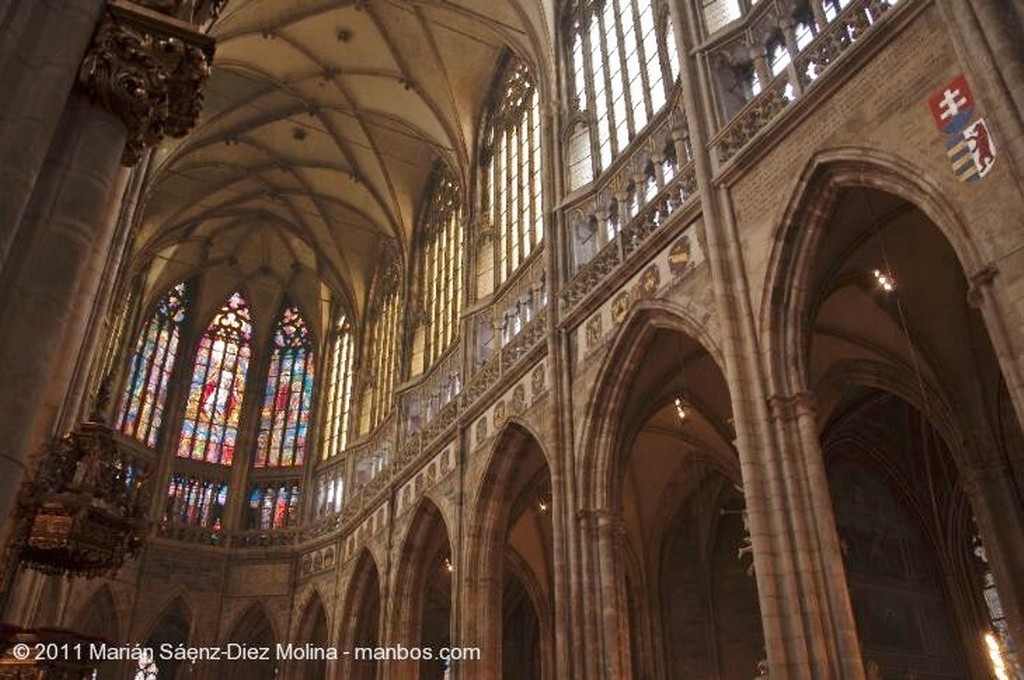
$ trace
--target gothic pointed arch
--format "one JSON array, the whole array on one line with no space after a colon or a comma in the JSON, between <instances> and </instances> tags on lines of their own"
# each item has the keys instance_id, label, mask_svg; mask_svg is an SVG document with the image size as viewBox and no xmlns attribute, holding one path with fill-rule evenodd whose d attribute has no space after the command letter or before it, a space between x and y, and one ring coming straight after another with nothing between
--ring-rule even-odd
<instances>
[{"instance_id":1,"label":"gothic pointed arch","mask_svg":"<svg viewBox=\"0 0 1024 680\"><path fill-rule=\"evenodd\" d=\"M560 661L544 650L554 650L554 640L541 636L553 634L543 618L553 605L555 547L554 517L560 510L563 500L554 496L547 453L536 433L517 418L506 422L494 440L471 507L472 516L465 539L465 554L471 556L464 565L463 631L474 631L480 641L482 661L477 668L481 678L503 678L526 677L539 665L542 679L554 677L556 666L566 667L568 648L555 653L564 657ZM505 637L515 641L517 652L504 659L501 644ZM537 599L545 600L545 607L534 604Z\"/></svg>"},{"instance_id":2,"label":"gothic pointed arch","mask_svg":"<svg viewBox=\"0 0 1024 680\"><path fill-rule=\"evenodd\" d=\"M482 213L493 230L493 253L483 259L490 260L493 283L499 285L513 275L542 243L545 229L543 192L540 94L537 89L535 78L527 64L506 52L500 59L489 97L489 105L484 118L480 151L482 198ZM486 261L480 264L486 270Z\"/></svg>"},{"instance_id":3,"label":"gothic pointed arch","mask_svg":"<svg viewBox=\"0 0 1024 680\"><path fill-rule=\"evenodd\" d=\"M344 599L338 637L343 649L354 649L358 647L375 647L380 644L382 616L382 584L376 560L369 549L363 548L356 558ZM382 670L376 660L357 658L353 656L345 656L341 662L341 677L357 680L377 680Z\"/></svg>"},{"instance_id":4,"label":"gothic pointed arch","mask_svg":"<svg viewBox=\"0 0 1024 680\"><path fill-rule=\"evenodd\" d=\"M191 642L194 636L192 616L192 610L183 596L179 595L171 600L154 618L145 637L145 646L160 650L162 645L169 645L173 648L185 646ZM149 662L143 660L138 663L140 671L149 668L150 673L144 677L174 678L182 664L180 660L158 656ZM152 675L150 665L155 665L157 672Z\"/></svg>"},{"instance_id":5,"label":"gothic pointed arch","mask_svg":"<svg viewBox=\"0 0 1024 680\"><path fill-rule=\"evenodd\" d=\"M302 465L305 460L314 389L314 367L313 342L309 326L297 306L286 300L271 333L271 355L256 439L256 449L252 464L257 468L284 468Z\"/></svg>"},{"instance_id":6,"label":"gothic pointed arch","mask_svg":"<svg viewBox=\"0 0 1024 680\"><path fill-rule=\"evenodd\" d=\"M414 375L429 369L458 337L463 291L462 283L465 233L463 193L456 176L448 165L439 160L435 165L422 198L417 230L417 299L418 317L413 339L413 362L412 371Z\"/></svg>"},{"instance_id":7,"label":"gothic pointed arch","mask_svg":"<svg viewBox=\"0 0 1024 680\"><path fill-rule=\"evenodd\" d=\"M398 557L400 564L409 565L398 573L394 586L394 605L388 626L389 638L414 647L441 649L452 645L452 615L455 567L448 525L443 512L431 498L422 498L415 508ZM398 678L442 677L448 669L447 661L440 659L428 659L395 664Z\"/></svg>"},{"instance_id":8,"label":"gothic pointed arch","mask_svg":"<svg viewBox=\"0 0 1024 680\"><path fill-rule=\"evenodd\" d=\"M242 660L224 661L221 665L222 677L231 678L261 680L273 680L278 676L279 668L277 656L273 651L276 643L280 638L276 635L273 624L264 604L258 601L252 603L237 620L224 642L235 643L251 648L270 649L271 653L261 658L247 658Z\"/></svg>"},{"instance_id":9,"label":"gothic pointed arch","mask_svg":"<svg viewBox=\"0 0 1024 680\"><path fill-rule=\"evenodd\" d=\"M196 350L184 419L176 450L177 456L226 466L231 465L236 447L246 378L251 357L252 317L250 305L241 292L234 292L214 316L199 341Z\"/></svg>"},{"instance_id":10,"label":"gothic pointed arch","mask_svg":"<svg viewBox=\"0 0 1024 680\"><path fill-rule=\"evenodd\" d=\"M157 302L148 320L139 333L129 364L126 381L115 423L121 432L137 439L150 447L155 447L164 421L168 389L180 342L182 330L188 311L188 291L185 282L179 282L171 287Z\"/></svg>"}]
</instances>

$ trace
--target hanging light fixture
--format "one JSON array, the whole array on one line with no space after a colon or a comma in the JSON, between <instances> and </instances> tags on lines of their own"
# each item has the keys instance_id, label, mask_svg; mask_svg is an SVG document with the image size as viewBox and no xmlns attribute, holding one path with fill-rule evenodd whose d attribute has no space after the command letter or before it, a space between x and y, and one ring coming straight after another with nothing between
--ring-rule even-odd
<instances>
[{"instance_id":1,"label":"hanging light fixture","mask_svg":"<svg viewBox=\"0 0 1024 680\"><path fill-rule=\"evenodd\" d=\"M878 289L885 293L890 293L896 290L896 280L890 272L878 269L874 269L872 273L875 283Z\"/></svg>"},{"instance_id":2,"label":"hanging light fixture","mask_svg":"<svg viewBox=\"0 0 1024 680\"><path fill-rule=\"evenodd\" d=\"M690 405L683 395L675 397L674 402L675 412L680 423L684 425L689 422L689 411Z\"/></svg>"}]
</instances>

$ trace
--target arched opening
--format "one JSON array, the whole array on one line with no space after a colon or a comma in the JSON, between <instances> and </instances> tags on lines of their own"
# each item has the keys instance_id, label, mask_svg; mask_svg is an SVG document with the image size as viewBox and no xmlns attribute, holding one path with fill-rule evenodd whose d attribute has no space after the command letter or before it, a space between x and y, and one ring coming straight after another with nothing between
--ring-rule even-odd
<instances>
[{"instance_id":1,"label":"arched opening","mask_svg":"<svg viewBox=\"0 0 1024 680\"><path fill-rule=\"evenodd\" d=\"M433 651L430 655L400 660L394 664L397 677L424 680L443 680L448 670L448 661L440 658L439 650L451 646L452 581L454 577L454 566L447 530L442 512L432 501L424 499L416 510L399 557L399 564L403 565L396 585L395 640L412 649Z\"/></svg>"},{"instance_id":2,"label":"arched opening","mask_svg":"<svg viewBox=\"0 0 1024 680\"><path fill-rule=\"evenodd\" d=\"M497 438L489 466L481 482L475 518L470 529L466 585L468 630L480 636L482 657L471 669L472 677L501 678L552 678L554 670L554 640L552 631L554 542L552 516L555 511L547 460L538 440L521 425L514 423L506 426Z\"/></svg>"},{"instance_id":3,"label":"arched opening","mask_svg":"<svg viewBox=\"0 0 1024 680\"><path fill-rule=\"evenodd\" d=\"M661 599L667 667L672 678L751 678L764 658L760 615L747 527L744 519L742 495L726 475L705 463L693 462L690 472L692 488L665 532L661 574ZM717 669L718 675L711 675L712 669Z\"/></svg>"},{"instance_id":4,"label":"arched opening","mask_svg":"<svg viewBox=\"0 0 1024 680\"><path fill-rule=\"evenodd\" d=\"M611 442L588 475L595 504L610 508L619 539L609 539L621 595L617 595L618 618L628 626L628 637L607 642L621 658L628 649L631 677L704 678L746 680L757 675L766 655L737 455L734 449L730 393L716 359L685 328L682 320L664 310L644 310L627 323L607 364L610 380L622 386L605 400L604 423L596 422Z\"/></svg>"},{"instance_id":5,"label":"arched opening","mask_svg":"<svg viewBox=\"0 0 1024 680\"><path fill-rule=\"evenodd\" d=\"M582 445L580 484L586 530L593 534L594 550L584 558L583 577L596 572L588 593L588 615L602 619L603 662L618 677L748 678L757 675L766 655L757 588L748 572L750 564L738 452L734 450L731 397L710 330L684 309L658 302L646 302L632 309L605 358L590 399ZM680 649L674 627L693 625L684 618L699 611L700 641ZM705 561L698 567L678 564L671 552L694 538L699 526L700 552L688 557ZM691 499L711 472L724 492L705 508ZM726 570L732 578L742 573L744 585L714 583L714 563L730 553L735 562ZM743 614L730 620L722 607L737 607ZM690 589L676 580L689 578L700 582ZM685 572L692 567L707 573L701 578ZM735 627L736 618L750 624ZM723 623L715 623L720 608Z\"/></svg>"},{"instance_id":6,"label":"arched opening","mask_svg":"<svg viewBox=\"0 0 1024 680\"><path fill-rule=\"evenodd\" d=\"M988 623L975 589L980 585L979 567L972 554L972 521L970 507L960 488L950 452L936 430L910 404L891 394L874 389L850 388L823 433L823 447L850 593L866 666L877 669L882 678L909 672L938 678L988 677L978 638L967 631L981 629ZM968 672L974 654L975 672Z\"/></svg>"},{"instance_id":7,"label":"arched opening","mask_svg":"<svg viewBox=\"0 0 1024 680\"><path fill-rule=\"evenodd\" d=\"M380 646L381 588L376 562L368 551L364 551L360 556L354 570L346 598L345 612L342 622L340 638L344 649L352 650L352 655L344 655L341 660L341 677L357 680L377 680L380 672L378 661L359 653L360 649L371 649Z\"/></svg>"},{"instance_id":8,"label":"arched opening","mask_svg":"<svg viewBox=\"0 0 1024 680\"><path fill-rule=\"evenodd\" d=\"M324 649L328 646L329 638L327 616L321 598L314 592L307 604L301 619L298 636L298 643L302 645L307 644L316 650ZM297 662L296 677L304 680L326 680L327 674L327 663L325 659L315 658Z\"/></svg>"},{"instance_id":9,"label":"arched opening","mask_svg":"<svg viewBox=\"0 0 1024 680\"><path fill-rule=\"evenodd\" d=\"M968 281L962 263L974 260L969 237L937 226L932 218L948 214L895 174L876 168L858 168L858 178L839 166L812 178L808 202L796 213L806 224L780 241L784 274L771 292L776 378L795 391L811 386L817 399L826 468L861 647L869 674L917 673L939 678L989 678L994 664L1012 664L1020 618L1019 572L1024 562L1024 463L1017 453L1024 441L982 311L988 283L982 274ZM992 563L980 569L970 556L975 518L980 535L978 544ZM1001 600L1003 611L988 616L984 599ZM921 201L920 206L877 187L891 185L892 190ZM989 634L1000 660L989 659ZM997 582L1000 588L982 586L983 577ZM958 250L946 238L953 233Z\"/></svg>"},{"instance_id":10,"label":"arched opening","mask_svg":"<svg viewBox=\"0 0 1024 680\"><path fill-rule=\"evenodd\" d=\"M166 644L176 648L188 644L190 637L190 619L189 612L183 601L179 598L170 604L158 620L147 639L145 646L155 650ZM161 680L183 680L190 675L191 669L186 662L173 658L165 658L157 653L155 660L139 662L139 669L150 669L154 664L157 671L156 676Z\"/></svg>"},{"instance_id":11,"label":"arched opening","mask_svg":"<svg viewBox=\"0 0 1024 680\"><path fill-rule=\"evenodd\" d=\"M276 641L272 625L263 606L255 602L238 621L224 643L236 643L248 648L269 648L273 651ZM265 658L245 659L224 662L222 666L222 677L244 680L275 680L279 670L276 654L272 653Z\"/></svg>"},{"instance_id":12,"label":"arched opening","mask_svg":"<svg viewBox=\"0 0 1024 680\"><path fill-rule=\"evenodd\" d=\"M82 610L72 629L87 636L100 639L112 643L117 643L121 641L116 607L109 586L103 585L92 595ZM104 660L96 668L96 680L113 680L120 677L117 662Z\"/></svg>"}]
</instances>

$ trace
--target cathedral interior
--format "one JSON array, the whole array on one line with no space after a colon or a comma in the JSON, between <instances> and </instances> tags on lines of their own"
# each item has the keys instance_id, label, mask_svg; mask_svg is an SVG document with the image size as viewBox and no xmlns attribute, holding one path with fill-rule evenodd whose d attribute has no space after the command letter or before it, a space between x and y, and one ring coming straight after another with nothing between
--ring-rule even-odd
<instances>
[{"instance_id":1,"label":"cathedral interior","mask_svg":"<svg viewBox=\"0 0 1024 680\"><path fill-rule=\"evenodd\" d=\"M1024 680L1024 4L1016 0L0 0L0 640L0 678L479 680Z\"/></svg>"}]
</instances>

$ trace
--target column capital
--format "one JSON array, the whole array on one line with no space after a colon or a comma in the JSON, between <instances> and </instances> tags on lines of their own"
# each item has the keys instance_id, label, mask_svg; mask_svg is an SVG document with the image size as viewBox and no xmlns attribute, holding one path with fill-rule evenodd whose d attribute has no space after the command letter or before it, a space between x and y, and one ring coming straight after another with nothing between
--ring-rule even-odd
<instances>
[{"instance_id":1,"label":"column capital","mask_svg":"<svg viewBox=\"0 0 1024 680\"><path fill-rule=\"evenodd\" d=\"M80 67L77 82L80 89L93 101L122 120L127 127L128 137L122 160L123 165L134 166L142 157L146 149L158 145L166 136L181 137L188 133L196 123L202 108L204 87L209 75L215 47L214 39L197 31L193 26L164 13L122 0L108 0L108 4ZM212 4L220 9L224 2ZM211 3L200 0L201 7ZM184 4L180 0L172 9Z\"/></svg>"},{"instance_id":2,"label":"column capital","mask_svg":"<svg viewBox=\"0 0 1024 680\"><path fill-rule=\"evenodd\" d=\"M998 268L993 264L989 264L969 277L970 285L967 294L967 301L969 305L974 308L980 308L984 303L986 296L986 291L990 289L995 278L999 272Z\"/></svg>"},{"instance_id":3,"label":"column capital","mask_svg":"<svg viewBox=\"0 0 1024 680\"><path fill-rule=\"evenodd\" d=\"M776 394L767 398L768 405L774 419L787 421L805 415L813 415L816 411L816 397L813 392L805 390L790 395Z\"/></svg>"}]
</instances>

